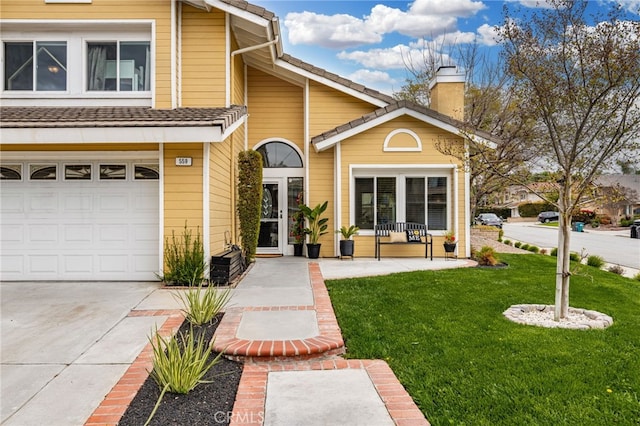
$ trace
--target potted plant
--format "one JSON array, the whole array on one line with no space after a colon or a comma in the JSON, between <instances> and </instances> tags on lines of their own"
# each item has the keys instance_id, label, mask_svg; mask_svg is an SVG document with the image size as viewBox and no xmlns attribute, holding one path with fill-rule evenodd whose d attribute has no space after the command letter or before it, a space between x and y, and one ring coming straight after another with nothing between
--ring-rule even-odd
<instances>
[{"instance_id":1,"label":"potted plant","mask_svg":"<svg viewBox=\"0 0 640 426\"><path fill-rule=\"evenodd\" d=\"M317 205L312 209L304 204L300 204L299 207L308 221L308 227L304 229L305 234L309 235L309 240L307 247L308 257L316 260L319 256L321 244L318 243L320 237L326 233L328 218L323 218L322 215L326 211L328 204L328 200L323 203Z\"/></svg>"},{"instance_id":2,"label":"potted plant","mask_svg":"<svg viewBox=\"0 0 640 426\"><path fill-rule=\"evenodd\" d=\"M349 227L343 226L335 232L341 234L342 238L340 241L340 257L349 256L353 259L354 251L354 241L350 238L358 233L359 229L356 225L350 225Z\"/></svg>"},{"instance_id":3,"label":"potted plant","mask_svg":"<svg viewBox=\"0 0 640 426\"><path fill-rule=\"evenodd\" d=\"M292 215L293 223L292 232L292 236L294 239L294 256L302 256L305 236L305 225L304 221L305 217L302 210L298 210Z\"/></svg>"},{"instance_id":4,"label":"potted plant","mask_svg":"<svg viewBox=\"0 0 640 426\"><path fill-rule=\"evenodd\" d=\"M453 231L447 231L444 235L444 248L446 253L453 253L455 250L457 243L455 235Z\"/></svg>"}]
</instances>

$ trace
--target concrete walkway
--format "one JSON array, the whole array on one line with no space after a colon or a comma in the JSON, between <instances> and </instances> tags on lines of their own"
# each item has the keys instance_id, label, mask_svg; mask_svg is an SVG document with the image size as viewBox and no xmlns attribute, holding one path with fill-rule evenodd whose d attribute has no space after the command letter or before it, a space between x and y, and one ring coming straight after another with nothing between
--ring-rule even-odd
<instances>
[{"instance_id":1,"label":"concrete walkway","mask_svg":"<svg viewBox=\"0 0 640 426\"><path fill-rule=\"evenodd\" d=\"M219 330L221 340L226 332L228 338L250 342L245 351L236 351L236 356L247 360L233 414L233 424L345 424L428 424L385 363L375 360L345 360L336 355L345 350L322 276L333 278L381 274L411 270L467 266L466 260L453 261L416 259L351 260L323 259L311 264L304 258L284 257L258 260L233 292L231 305ZM179 304L172 295L179 290L162 288L160 283L4 283L0 284L2 301L1 310L1 421L3 425L49 425L116 424L150 369L150 351L147 338L155 328L167 335L175 332L182 320Z\"/></svg>"}]
</instances>

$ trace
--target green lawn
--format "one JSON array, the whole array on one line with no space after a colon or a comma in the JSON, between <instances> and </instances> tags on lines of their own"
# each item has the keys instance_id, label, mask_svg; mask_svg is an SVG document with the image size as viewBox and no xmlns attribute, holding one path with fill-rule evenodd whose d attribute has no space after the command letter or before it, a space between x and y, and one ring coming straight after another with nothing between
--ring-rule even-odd
<instances>
[{"instance_id":1,"label":"green lawn","mask_svg":"<svg viewBox=\"0 0 640 426\"><path fill-rule=\"evenodd\" d=\"M380 277L326 281L347 347L347 356L351 358L386 360L432 424L503 425L579 425L640 424L640 283L614 274L584 266L591 277L572 276L571 306L596 310L612 316L615 324L608 329L586 331L551 329L514 324L504 319L501 313L514 303L553 303L554 291L555 258L538 255L500 255L511 266L503 270L465 269L403 273Z\"/></svg>"}]
</instances>

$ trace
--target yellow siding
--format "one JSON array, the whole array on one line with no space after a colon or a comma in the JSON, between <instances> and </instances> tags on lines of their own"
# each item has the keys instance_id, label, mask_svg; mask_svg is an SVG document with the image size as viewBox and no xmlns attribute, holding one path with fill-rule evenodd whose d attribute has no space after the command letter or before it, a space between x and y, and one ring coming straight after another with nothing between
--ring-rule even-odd
<instances>
[{"instance_id":1,"label":"yellow siding","mask_svg":"<svg viewBox=\"0 0 640 426\"><path fill-rule=\"evenodd\" d=\"M309 160L310 176L308 184L308 188L309 200L305 203L312 208L318 204L329 201L325 216L329 218L327 231L329 233L320 238L321 248L320 257L334 257L340 253L335 253L334 242L336 237L333 231L336 229L335 221L334 171L334 150L329 150L319 153L311 151Z\"/></svg>"},{"instance_id":2,"label":"yellow siding","mask_svg":"<svg viewBox=\"0 0 640 426\"><path fill-rule=\"evenodd\" d=\"M198 227L202 233L203 180L203 147L201 143L191 144L164 144L164 235L169 237L174 230L178 236L181 233L186 221L188 227L194 230ZM189 167L179 167L175 165L175 157L192 157L194 163Z\"/></svg>"},{"instance_id":3,"label":"yellow siding","mask_svg":"<svg viewBox=\"0 0 640 426\"><path fill-rule=\"evenodd\" d=\"M150 20L155 21L156 29L155 86L155 107L164 108L171 106L170 76L170 32L171 24L170 1L162 0L93 0L91 4L45 4L44 0L1 0L2 19L88 20L115 20L120 21L129 19Z\"/></svg>"},{"instance_id":4,"label":"yellow siding","mask_svg":"<svg viewBox=\"0 0 640 426\"><path fill-rule=\"evenodd\" d=\"M189 107L216 107L225 105L225 58L226 52L225 29L225 13L216 9L207 12L184 4L182 11L182 106Z\"/></svg>"},{"instance_id":5,"label":"yellow siding","mask_svg":"<svg viewBox=\"0 0 640 426\"><path fill-rule=\"evenodd\" d=\"M303 128L304 120L303 89L258 70L249 67L248 72L248 95L249 129L248 134L250 147L267 138L284 138L296 144L300 149L304 151L304 135Z\"/></svg>"},{"instance_id":6,"label":"yellow siding","mask_svg":"<svg viewBox=\"0 0 640 426\"><path fill-rule=\"evenodd\" d=\"M457 159L443 154L437 150L434 144L440 137L446 137L450 139L454 136L412 118L404 116L390 121L375 128L341 142L341 196L342 210L341 221L343 225L350 225L350 191L349 168L350 164L370 164L374 165L383 164L421 164L428 165L439 164L447 166L456 163L458 167L457 172L447 168L444 173L450 180L451 195L450 202L457 203L458 213L458 254L462 257L467 256L463 253L466 242L464 232L465 227L464 204L464 171L462 165ZM422 144L422 152L387 152L383 151L384 140L391 131L399 128L412 130L420 137ZM399 257L406 256L424 256L424 246L420 245L388 245L381 247L382 255ZM355 255L362 257L374 257L374 236L359 235L354 237L355 245ZM444 240L442 236L435 236L434 241L434 256L444 256L444 250L442 244ZM458 199L454 200L454 173L458 174ZM363 157L363 151L368 154ZM452 214L452 220L456 217Z\"/></svg>"},{"instance_id":7,"label":"yellow siding","mask_svg":"<svg viewBox=\"0 0 640 426\"><path fill-rule=\"evenodd\" d=\"M348 95L326 86L311 81L309 84L309 100L310 116L309 120L310 132L311 137L317 135L374 111L377 107L368 103Z\"/></svg>"}]
</instances>

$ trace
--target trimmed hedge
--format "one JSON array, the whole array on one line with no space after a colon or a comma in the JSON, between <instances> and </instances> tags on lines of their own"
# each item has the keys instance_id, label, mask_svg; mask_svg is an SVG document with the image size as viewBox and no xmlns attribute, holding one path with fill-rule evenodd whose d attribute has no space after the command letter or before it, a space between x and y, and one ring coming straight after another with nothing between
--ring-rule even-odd
<instances>
[{"instance_id":1,"label":"trimmed hedge","mask_svg":"<svg viewBox=\"0 0 640 426\"><path fill-rule=\"evenodd\" d=\"M540 202L536 203L526 203L519 205L518 210L521 217L537 217L541 212L546 211L554 211L557 209L552 204L544 202Z\"/></svg>"},{"instance_id":2,"label":"trimmed hedge","mask_svg":"<svg viewBox=\"0 0 640 426\"><path fill-rule=\"evenodd\" d=\"M255 257L259 234L263 192L262 179L262 171L263 167L261 154L253 150L239 152L238 159L238 189L237 210L240 228L241 245L247 261L251 262Z\"/></svg>"}]
</instances>

